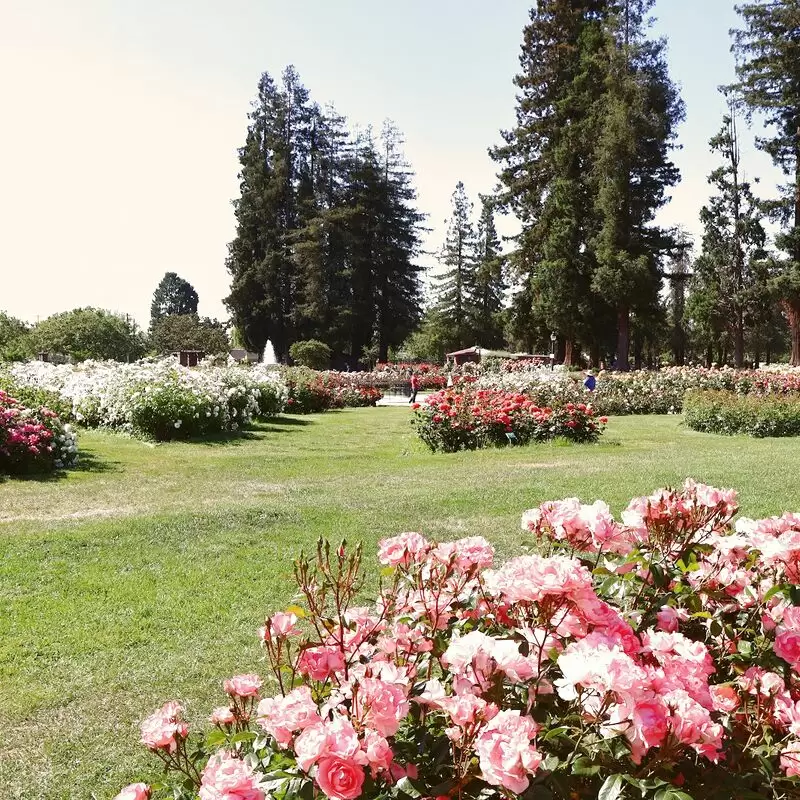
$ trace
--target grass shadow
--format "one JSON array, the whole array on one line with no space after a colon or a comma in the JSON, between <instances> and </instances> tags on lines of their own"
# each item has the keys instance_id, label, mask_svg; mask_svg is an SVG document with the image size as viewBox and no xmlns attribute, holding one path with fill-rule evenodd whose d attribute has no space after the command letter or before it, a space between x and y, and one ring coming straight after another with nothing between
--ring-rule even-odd
<instances>
[{"instance_id":1,"label":"grass shadow","mask_svg":"<svg viewBox=\"0 0 800 800\"><path fill-rule=\"evenodd\" d=\"M195 437L183 440L187 443L201 445L209 447L228 446L239 446L246 442L262 439L265 434L274 433L290 433L306 426L314 424L311 420L280 416L256 422L249 428L235 432L228 432L202 437Z\"/></svg>"},{"instance_id":2,"label":"grass shadow","mask_svg":"<svg viewBox=\"0 0 800 800\"><path fill-rule=\"evenodd\" d=\"M28 474L0 474L0 483L12 480L21 482L54 483L67 478L70 473L83 472L99 473L120 472L121 462L99 458L90 452L80 451L79 459L77 464L67 469L58 469L48 473Z\"/></svg>"},{"instance_id":3,"label":"grass shadow","mask_svg":"<svg viewBox=\"0 0 800 800\"><path fill-rule=\"evenodd\" d=\"M266 419L261 423L262 425L281 426L289 427L296 426L306 426L314 424L313 421L300 416L279 416Z\"/></svg>"}]
</instances>

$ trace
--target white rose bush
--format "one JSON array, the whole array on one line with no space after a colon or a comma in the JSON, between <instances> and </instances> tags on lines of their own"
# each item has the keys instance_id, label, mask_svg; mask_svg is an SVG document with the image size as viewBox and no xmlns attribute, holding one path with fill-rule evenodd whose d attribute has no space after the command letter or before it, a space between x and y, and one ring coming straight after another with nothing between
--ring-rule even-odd
<instances>
[{"instance_id":1,"label":"white rose bush","mask_svg":"<svg viewBox=\"0 0 800 800\"><path fill-rule=\"evenodd\" d=\"M87 427L104 427L161 441L206 436L236 431L258 417L267 418L283 410L287 394L286 386L277 373L256 369L211 366L194 369L183 368L172 359L127 363L87 361L77 365L53 365L36 361L11 367L11 377L18 384L54 393L67 404L75 421Z\"/></svg>"},{"instance_id":2,"label":"white rose bush","mask_svg":"<svg viewBox=\"0 0 800 800\"><path fill-rule=\"evenodd\" d=\"M258 634L264 649L264 676L249 672L221 681L226 702L210 712L207 732L189 726L180 703L171 700L141 723L141 743L164 764L163 779L126 786L117 799L302 800L463 800L621 800L786 800L800 796L800 514L735 522L737 494L687 480L683 487L633 499L618 520L601 500L587 506L574 497L544 503L521 517L527 543L536 548L496 565L493 545L479 535L439 544L418 533L403 533L380 542L381 584L371 604L365 605L361 550L320 542L315 553L295 561L299 603L269 616Z\"/></svg>"}]
</instances>

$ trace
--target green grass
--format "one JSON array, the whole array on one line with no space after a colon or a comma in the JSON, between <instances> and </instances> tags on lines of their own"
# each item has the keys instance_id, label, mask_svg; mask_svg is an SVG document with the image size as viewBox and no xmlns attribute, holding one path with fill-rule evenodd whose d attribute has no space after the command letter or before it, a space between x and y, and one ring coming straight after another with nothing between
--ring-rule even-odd
<instances>
[{"instance_id":1,"label":"green grass","mask_svg":"<svg viewBox=\"0 0 800 800\"><path fill-rule=\"evenodd\" d=\"M370 558L378 538L405 530L419 530L436 539L485 534L507 556L527 540L519 528L520 513L544 500L575 495L589 502L602 497L618 512L631 497L687 477L740 490L743 515L762 516L800 509L800 450L795 441L712 436L688 431L676 417L612 418L602 444L594 446L547 445L432 456L414 439L404 407L355 410L264 424L244 439L206 443L175 443L156 446L100 432L84 432L79 439L84 459L81 469L43 480L0 480L0 726L0 798L109 798L126 782L157 777L156 763L138 744L138 721L167 699L179 698L197 724L222 700L220 680L236 672L261 670L255 631L267 613L286 604L292 596L291 560L301 547L310 548L319 536L365 540Z\"/></svg>"}]
</instances>

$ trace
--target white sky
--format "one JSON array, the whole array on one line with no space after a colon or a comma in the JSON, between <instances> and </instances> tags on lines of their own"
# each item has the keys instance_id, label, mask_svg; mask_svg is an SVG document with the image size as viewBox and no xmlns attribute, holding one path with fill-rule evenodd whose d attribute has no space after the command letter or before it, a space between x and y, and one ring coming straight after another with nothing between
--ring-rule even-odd
<instances>
[{"instance_id":1,"label":"white sky","mask_svg":"<svg viewBox=\"0 0 800 800\"><path fill-rule=\"evenodd\" d=\"M496 169L485 151L514 120L513 77L529 3L521 0L283 0L0 0L0 309L30 321L86 304L130 314L146 328L153 291L166 271L174 271L192 283L200 294L200 314L227 318L222 299L227 295L226 246L235 233L230 200L237 194L237 149L244 140L247 112L262 70L277 76L287 63L294 63L316 102L331 102L355 124L377 124L392 117L406 136L406 153L416 171L421 209L429 214L429 249L437 250L443 238L450 196L459 179L473 198L493 188ZM698 210L708 197L707 174L713 166L706 143L719 127L724 105L715 88L734 77L727 30L737 22L729 0L657 0L658 31L669 36L672 77L682 85L688 118L681 130L682 151L676 156L684 177L661 221L684 226L699 237ZM742 155L749 172L765 176L761 191L767 193L775 176L765 157L746 146ZM510 221L500 221L501 232L514 230Z\"/></svg>"}]
</instances>

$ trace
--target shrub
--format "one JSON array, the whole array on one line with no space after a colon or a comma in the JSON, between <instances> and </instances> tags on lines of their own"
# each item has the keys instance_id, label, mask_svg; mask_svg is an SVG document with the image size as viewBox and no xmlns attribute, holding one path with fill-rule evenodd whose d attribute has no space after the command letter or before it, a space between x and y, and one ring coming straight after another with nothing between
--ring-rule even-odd
<instances>
[{"instance_id":1,"label":"shrub","mask_svg":"<svg viewBox=\"0 0 800 800\"><path fill-rule=\"evenodd\" d=\"M209 734L191 733L179 703L169 702L142 723L142 743L166 765L166 781L153 789L154 798L327 798L331 800L437 798L505 800L510 797L568 799L728 800L796 798L800 792L800 606L795 605L800 574L800 514L731 524L737 509L736 493L687 481L681 490L666 489L632 500L619 523L601 500L586 506L575 498L545 503L523 514L522 527L542 552L518 556L495 568L493 545L478 536L436 544L413 532L382 540L378 554L384 578L375 604L363 606L362 552L320 542L314 555L297 559L295 570L301 604L271 615L259 632L271 683L254 674L237 675L222 682L227 702L211 713ZM147 797L151 788L135 783L119 797Z\"/></svg>"},{"instance_id":2,"label":"shrub","mask_svg":"<svg viewBox=\"0 0 800 800\"><path fill-rule=\"evenodd\" d=\"M0 389L12 396L23 405L29 408L45 407L54 412L63 422L72 419L72 406L56 391L32 385L26 385L18 382L9 375L0 373Z\"/></svg>"},{"instance_id":3,"label":"shrub","mask_svg":"<svg viewBox=\"0 0 800 800\"><path fill-rule=\"evenodd\" d=\"M322 370L326 369L330 364L332 352L329 346L323 342L312 339L293 343L290 347L289 353L292 360L301 366Z\"/></svg>"},{"instance_id":4,"label":"shrub","mask_svg":"<svg viewBox=\"0 0 800 800\"><path fill-rule=\"evenodd\" d=\"M431 394L422 404L414 404L415 415L412 421L419 436L432 451L454 452L467 449L476 449L490 444L501 446L513 441L518 444L562 438L577 442L592 442L599 438L607 419L596 417L591 405L569 403L557 408L539 407L527 395L485 389L476 391L467 387Z\"/></svg>"},{"instance_id":5,"label":"shrub","mask_svg":"<svg viewBox=\"0 0 800 800\"><path fill-rule=\"evenodd\" d=\"M339 402L345 407L368 407L375 406L378 400L382 399L383 393L378 389L374 387L340 386L335 389L335 394Z\"/></svg>"},{"instance_id":6,"label":"shrub","mask_svg":"<svg viewBox=\"0 0 800 800\"><path fill-rule=\"evenodd\" d=\"M236 431L260 414L266 416L281 411L286 394L280 376L237 367L221 368L206 366L190 369L182 367L172 359L125 364L86 361L79 365L55 365L36 362L15 367L11 371L14 381L32 390L54 392L70 407L73 418L88 427L104 427L159 440L194 437Z\"/></svg>"},{"instance_id":7,"label":"shrub","mask_svg":"<svg viewBox=\"0 0 800 800\"><path fill-rule=\"evenodd\" d=\"M329 410L342 407L342 403L337 397L333 387L326 382L322 374L307 368L300 367L285 369L284 374L288 395L286 403L286 413L302 414L323 412Z\"/></svg>"},{"instance_id":8,"label":"shrub","mask_svg":"<svg viewBox=\"0 0 800 800\"><path fill-rule=\"evenodd\" d=\"M62 423L57 414L46 407L30 408L0 389L0 473L17 474L27 474L48 472L54 469L72 466L77 460L77 440L69 424Z\"/></svg>"},{"instance_id":9,"label":"shrub","mask_svg":"<svg viewBox=\"0 0 800 800\"><path fill-rule=\"evenodd\" d=\"M739 395L723 391L699 391L688 393L684 400L684 420L691 429L704 432L726 434L744 433L756 437L779 437L800 435L800 395Z\"/></svg>"}]
</instances>

